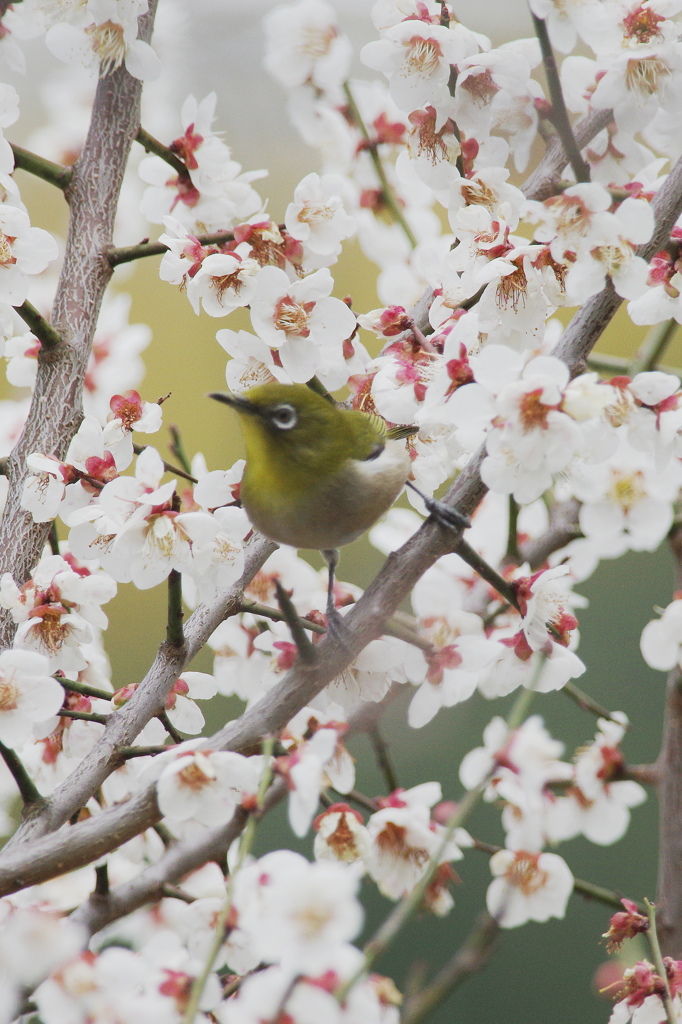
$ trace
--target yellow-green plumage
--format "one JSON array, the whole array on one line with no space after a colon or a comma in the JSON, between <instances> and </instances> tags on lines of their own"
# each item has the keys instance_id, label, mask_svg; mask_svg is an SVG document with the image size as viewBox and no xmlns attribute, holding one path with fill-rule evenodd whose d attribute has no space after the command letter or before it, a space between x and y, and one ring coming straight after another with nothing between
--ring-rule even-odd
<instances>
[{"instance_id":1,"label":"yellow-green plumage","mask_svg":"<svg viewBox=\"0 0 682 1024\"><path fill-rule=\"evenodd\" d=\"M238 411L246 448L246 465L242 482L242 503L255 527L271 539L300 548L331 549L347 544L362 534L387 510L401 491L410 470L410 459L403 442L391 439L381 418L338 408L305 386L271 383L255 387L240 396L214 396L232 405ZM284 428L275 421L282 409L295 409L295 423Z\"/></svg>"}]
</instances>

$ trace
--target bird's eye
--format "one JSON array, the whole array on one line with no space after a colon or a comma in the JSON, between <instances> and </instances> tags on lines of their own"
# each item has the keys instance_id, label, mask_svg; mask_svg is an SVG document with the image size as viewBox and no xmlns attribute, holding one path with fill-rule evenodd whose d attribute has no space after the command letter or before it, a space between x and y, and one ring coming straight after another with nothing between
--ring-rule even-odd
<instances>
[{"instance_id":1,"label":"bird's eye","mask_svg":"<svg viewBox=\"0 0 682 1024\"><path fill-rule=\"evenodd\" d=\"M298 415L296 409L291 404L281 404L276 406L272 409L270 418L273 423L278 429L287 430L296 426L298 422Z\"/></svg>"}]
</instances>

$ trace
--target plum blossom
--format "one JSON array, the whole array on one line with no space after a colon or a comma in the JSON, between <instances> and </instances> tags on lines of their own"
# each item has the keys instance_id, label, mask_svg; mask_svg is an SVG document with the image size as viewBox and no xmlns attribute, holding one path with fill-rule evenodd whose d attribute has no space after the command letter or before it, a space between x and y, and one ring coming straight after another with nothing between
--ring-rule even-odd
<instances>
[{"instance_id":1,"label":"plum blossom","mask_svg":"<svg viewBox=\"0 0 682 1024\"><path fill-rule=\"evenodd\" d=\"M29 738L34 724L46 722L61 708L64 698L64 691L61 686L51 675L47 657L30 650L10 649L0 653L0 741L10 747L20 747Z\"/></svg>"},{"instance_id":2,"label":"plum blossom","mask_svg":"<svg viewBox=\"0 0 682 1024\"><path fill-rule=\"evenodd\" d=\"M347 77L350 66L351 48L349 40L339 31L335 9L323 0L299 0L294 4L281 5L267 15L264 21L266 44L265 66L270 74L289 89L308 84L324 91L339 87Z\"/></svg>"},{"instance_id":3,"label":"plum blossom","mask_svg":"<svg viewBox=\"0 0 682 1024\"><path fill-rule=\"evenodd\" d=\"M618 747L628 724L626 715L614 713L614 720L598 719L599 730L592 744L581 749L575 760L575 789L568 789L567 797L576 801L576 823L579 830L590 841L600 845L609 845L622 837L630 824L630 808L640 805L646 798L646 790L634 780L622 778L626 760Z\"/></svg>"},{"instance_id":4,"label":"plum blossom","mask_svg":"<svg viewBox=\"0 0 682 1024\"><path fill-rule=\"evenodd\" d=\"M228 253L213 253L206 256L197 267L196 263L193 268L196 272L189 277L186 288L188 298L196 314L200 312L200 304L207 314L214 317L225 316L237 308L249 305L254 296L256 288L256 276L260 270L258 262L248 256L248 246L243 244Z\"/></svg>"},{"instance_id":5,"label":"plum blossom","mask_svg":"<svg viewBox=\"0 0 682 1024\"><path fill-rule=\"evenodd\" d=\"M316 374L332 389L339 387L347 380L347 373L343 343L349 339L356 329L355 317L346 304L330 295L334 282L328 270L324 268L292 284L284 271L274 267L264 267L257 277L255 295L251 305L251 319L258 336L271 348L277 351L282 366L294 382L303 383Z\"/></svg>"},{"instance_id":6,"label":"plum blossom","mask_svg":"<svg viewBox=\"0 0 682 1024\"><path fill-rule=\"evenodd\" d=\"M470 836L462 829L457 829L449 841L443 845L443 828L431 819L431 806L441 799L440 785L436 783L424 783L406 791L397 790L389 796L380 800L381 809L370 816L367 826L372 846L367 868L369 874L377 883L380 891L390 899L397 900L409 893L423 876L432 857L439 851L439 865L462 858L461 847L470 845Z\"/></svg>"},{"instance_id":7,"label":"plum blossom","mask_svg":"<svg viewBox=\"0 0 682 1024\"><path fill-rule=\"evenodd\" d=\"M10 573L5 573L0 582L0 606L7 609L18 626L13 647L41 653L47 657L52 671L79 671L88 665L81 648L93 640L94 630L107 627L107 618L100 606L113 598L116 592L116 582L104 572L92 572L76 564L76 571L63 556L51 555L41 560L30 579L19 589Z\"/></svg>"},{"instance_id":8,"label":"plum blossom","mask_svg":"<svg viewBox=\"0 0 682 1024\"><path fill-rule=\"evenodd\" d=\"M239 754L229 751L220 751L184 749L186 744L174 750L172 755L164 755L165 760L171 759L162 770L157 783L157 796L160 810L171 823L183 823L192 819L204 825L212 825L228 821L245 795L256 795L260 773L258 765Z\"/></svg>"},{"instance_id":9,"label":"plum blossom","mask_svg":"<svg viewBox=\"0 0 682 1024\"><path fill-rule=\"evenodd\" d=\"M142 199L142 212L152 223L165 223L165 218L172 213L175 219L170 228L179 238L178 223L194 235L200 231L222 231L253 215L263 205L259 196L250 183L264 175L263 171L243 172L240 164L232 159L230 149L212 129L217 98L214 92L199 101L189 95L181 109L182 135L171 142L170 147L187 167L186 172L176 173L159 157L152 156L142 161L139 168L140 177L149 185Z\"/></svg>"},{"instance_id":10,"label":"plum blossom","mask_svg":"<svg viewBox=\"0 0 682 1024\"><path fill-rule=\"evenodd\" d=\"M574 878L567 864L560 856L550 853L535 853L522 850L513 851L504 849L492 855L490 862L491 873L495 876L487 891L486 900L488 911L503 929L517 927L530 920L544 922L552 917L564 918L569 897L573 891Z\"/></svg>"},{"instance_id":11,"label":"plum blossom","mask_svg":"<svg viewBox=\"0 0 682 1024\"><path fill-rule=\"evenodd\" d=\"M69 21L58 21L49 28L46 37L47 46L55 56L69 64L80 64L90 69L99 68L99 73L102 78L124 63L130 74L142 80L151 80L158 77L161 68L159 60L149 44L137 38L139 17L148 11L148 0L88 0L87 4L72 4L74 15Z\"/></svg>"},{"instance_id":12,"label":"plum blossom","mask_svg":"<svg viewBox=\"0 0 682 1024\"><path fill-rule=\"evenodd\" d=\"M391 96L399 108L408 112L431 103L438 113L436 128L440 128L452 109L452 100L448 88L451 66L475 50L470 50L464 37L440 25L408 19L386 30L383 38L366 44L361 51L361 59L366 66L384 73L388 79Z\"/></svg>"},{"instance_id":13,"label":"plum blossom","mask_svg":"<svg viewBox=\"0 0 682 1024\"><path fill-rule=\"evenodd\" d=\"M342 197L347 187L341 175L326 174L322 176L312 173L302 179L296 187L293 201L288 206L285 213L285 226L291 237L303 243L304 250L319 257L334 258L339 254L342 240L355 233L355 221L346 211Z\"/></svg>"},{"instance_id":14,"label":"plum blossom","mask_svg":"<svg viewBox=\"0 0 682 1024\"><path fill-rule=\"evenodd\" d=\"M248 936L260 960L308 974L326 970L328 958L357 934L362 924L363 912L357 897L359 878L353 869L338 862L328 861L309 862L300 855L288 850L280 850L266 855L240 871L235 881L235 903L238 913L239 926Z\"/></svg>"},{"instance_id":15,"label":"plum blossom","mask_svg":"<svg viewBox=\"0 0 682 1024\"><path fill-rule=\"evenodd\" d=\"M43 229L31 226L28 215L24 210L6 203L0 204L0 302L15 306L21 305L27 297L29 288L29 277L41 273L58 255L57 244L51 235Z\"/></svg>"},{"instance_id":16,"label":"plum blossom","mask_svg":"<svg viewBox=\"0 0 682 1024\"><path fill-rule=\"evenodd\" d=\"M677 665L682 667L682 594L677 593L675 598L662 612L661 617L648 623L643 629L640 640L640 650L645 661L651 668L661 671L669 671Z\"/></svg>"},{"instance_id":17,"label":"plum blossom","mask_svg":"<svg viewBox=\"0 0 682 1024\"><path fill-rule=\"evenodd\" d=\"M353 864L362 864L368 859L371 848L370 836L359 813L344 803L337 803L330 806L315 819L314 824L316 835L314 845L314 853L316 860L331 859Z\"/></svg>"},{"instance_id":18,"label":"plum blossom","mask_svg":"<svg viewBox=\"0 0 682 1024\"><path fill-rule=\"evenodd\" d=\"M637 962L623 972L623 984L619 992L620 999L614 1005L608 1024L626 1024L629 1020L634 1024L664 1024L668 1019L668 1013L664 1000L664 994L667 987L671 1001L674 1020L678 1020L682 1012L682 962L676 961L669 957L664 957L663 962L667 978L662 979L651 963L645 960Z\"/></svg>"}]
</instances>

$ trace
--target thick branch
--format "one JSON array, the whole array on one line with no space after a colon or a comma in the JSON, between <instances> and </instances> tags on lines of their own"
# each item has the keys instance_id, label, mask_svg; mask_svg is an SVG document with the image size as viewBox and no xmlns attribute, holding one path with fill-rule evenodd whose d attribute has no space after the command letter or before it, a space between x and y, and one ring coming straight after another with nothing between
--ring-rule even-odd
<instances>
[{"instance_id":1,"label":"thick branch","mask_svg":"<svg viewBox=\"0 0 682 1024\"><path fill-rule=\"evenodd\" d=\"M0 572L10 571L18 584L24 583L39 559L50 525L37 523L19 506L28 454L35 451L62 457L82 418L82 386L102 297L113 270L101 253L111 242L116 205L131 144L138 128L141 85L123 66L100 80L96 93L89 132L65 193L71 212L65 255L51 320L52 327L63 342L40 352L36 385L29 416L20 439L9 458L7 470L10 486L5 510L0 526ZM7 610L0 617L0 648L10 645L16 627ZM155 3L150 3L150 12L140 20L141 38L150 39Z\"/></svg>"},{"instance_id":2,"label":"thick branch","mask_svg":"<svg viewBox=\"0 0 682 1024\"><path fill-rule=\"evenodd\" d=\"M658 788L659 810L659 859L658 864L657 925L663 953L678 959L682 956L682 865L682 673L676 666L667 679L662 747L656 765L659 781ZM671 534L670 541L676 565L676 586L682 585L682 528L677 527Z\"/></svg>"}]
</instances>

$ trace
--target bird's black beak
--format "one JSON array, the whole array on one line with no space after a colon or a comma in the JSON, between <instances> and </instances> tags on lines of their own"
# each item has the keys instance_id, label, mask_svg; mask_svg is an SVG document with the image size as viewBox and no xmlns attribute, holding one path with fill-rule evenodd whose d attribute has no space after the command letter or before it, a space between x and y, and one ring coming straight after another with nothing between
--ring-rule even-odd
<instances>
[{"instance_id":1,"label":"bird's black beak","mask_svg":"<svg viewBox=\"0 0 682 1024\"><path fill-rule=\"evenodd\" d=\"M260 411L257 406L241 396L230 393L214 392L216 393L209 393L207 397L231 406L238 412L253 415L258 415Z\"/></svg>"}]
</instances>

